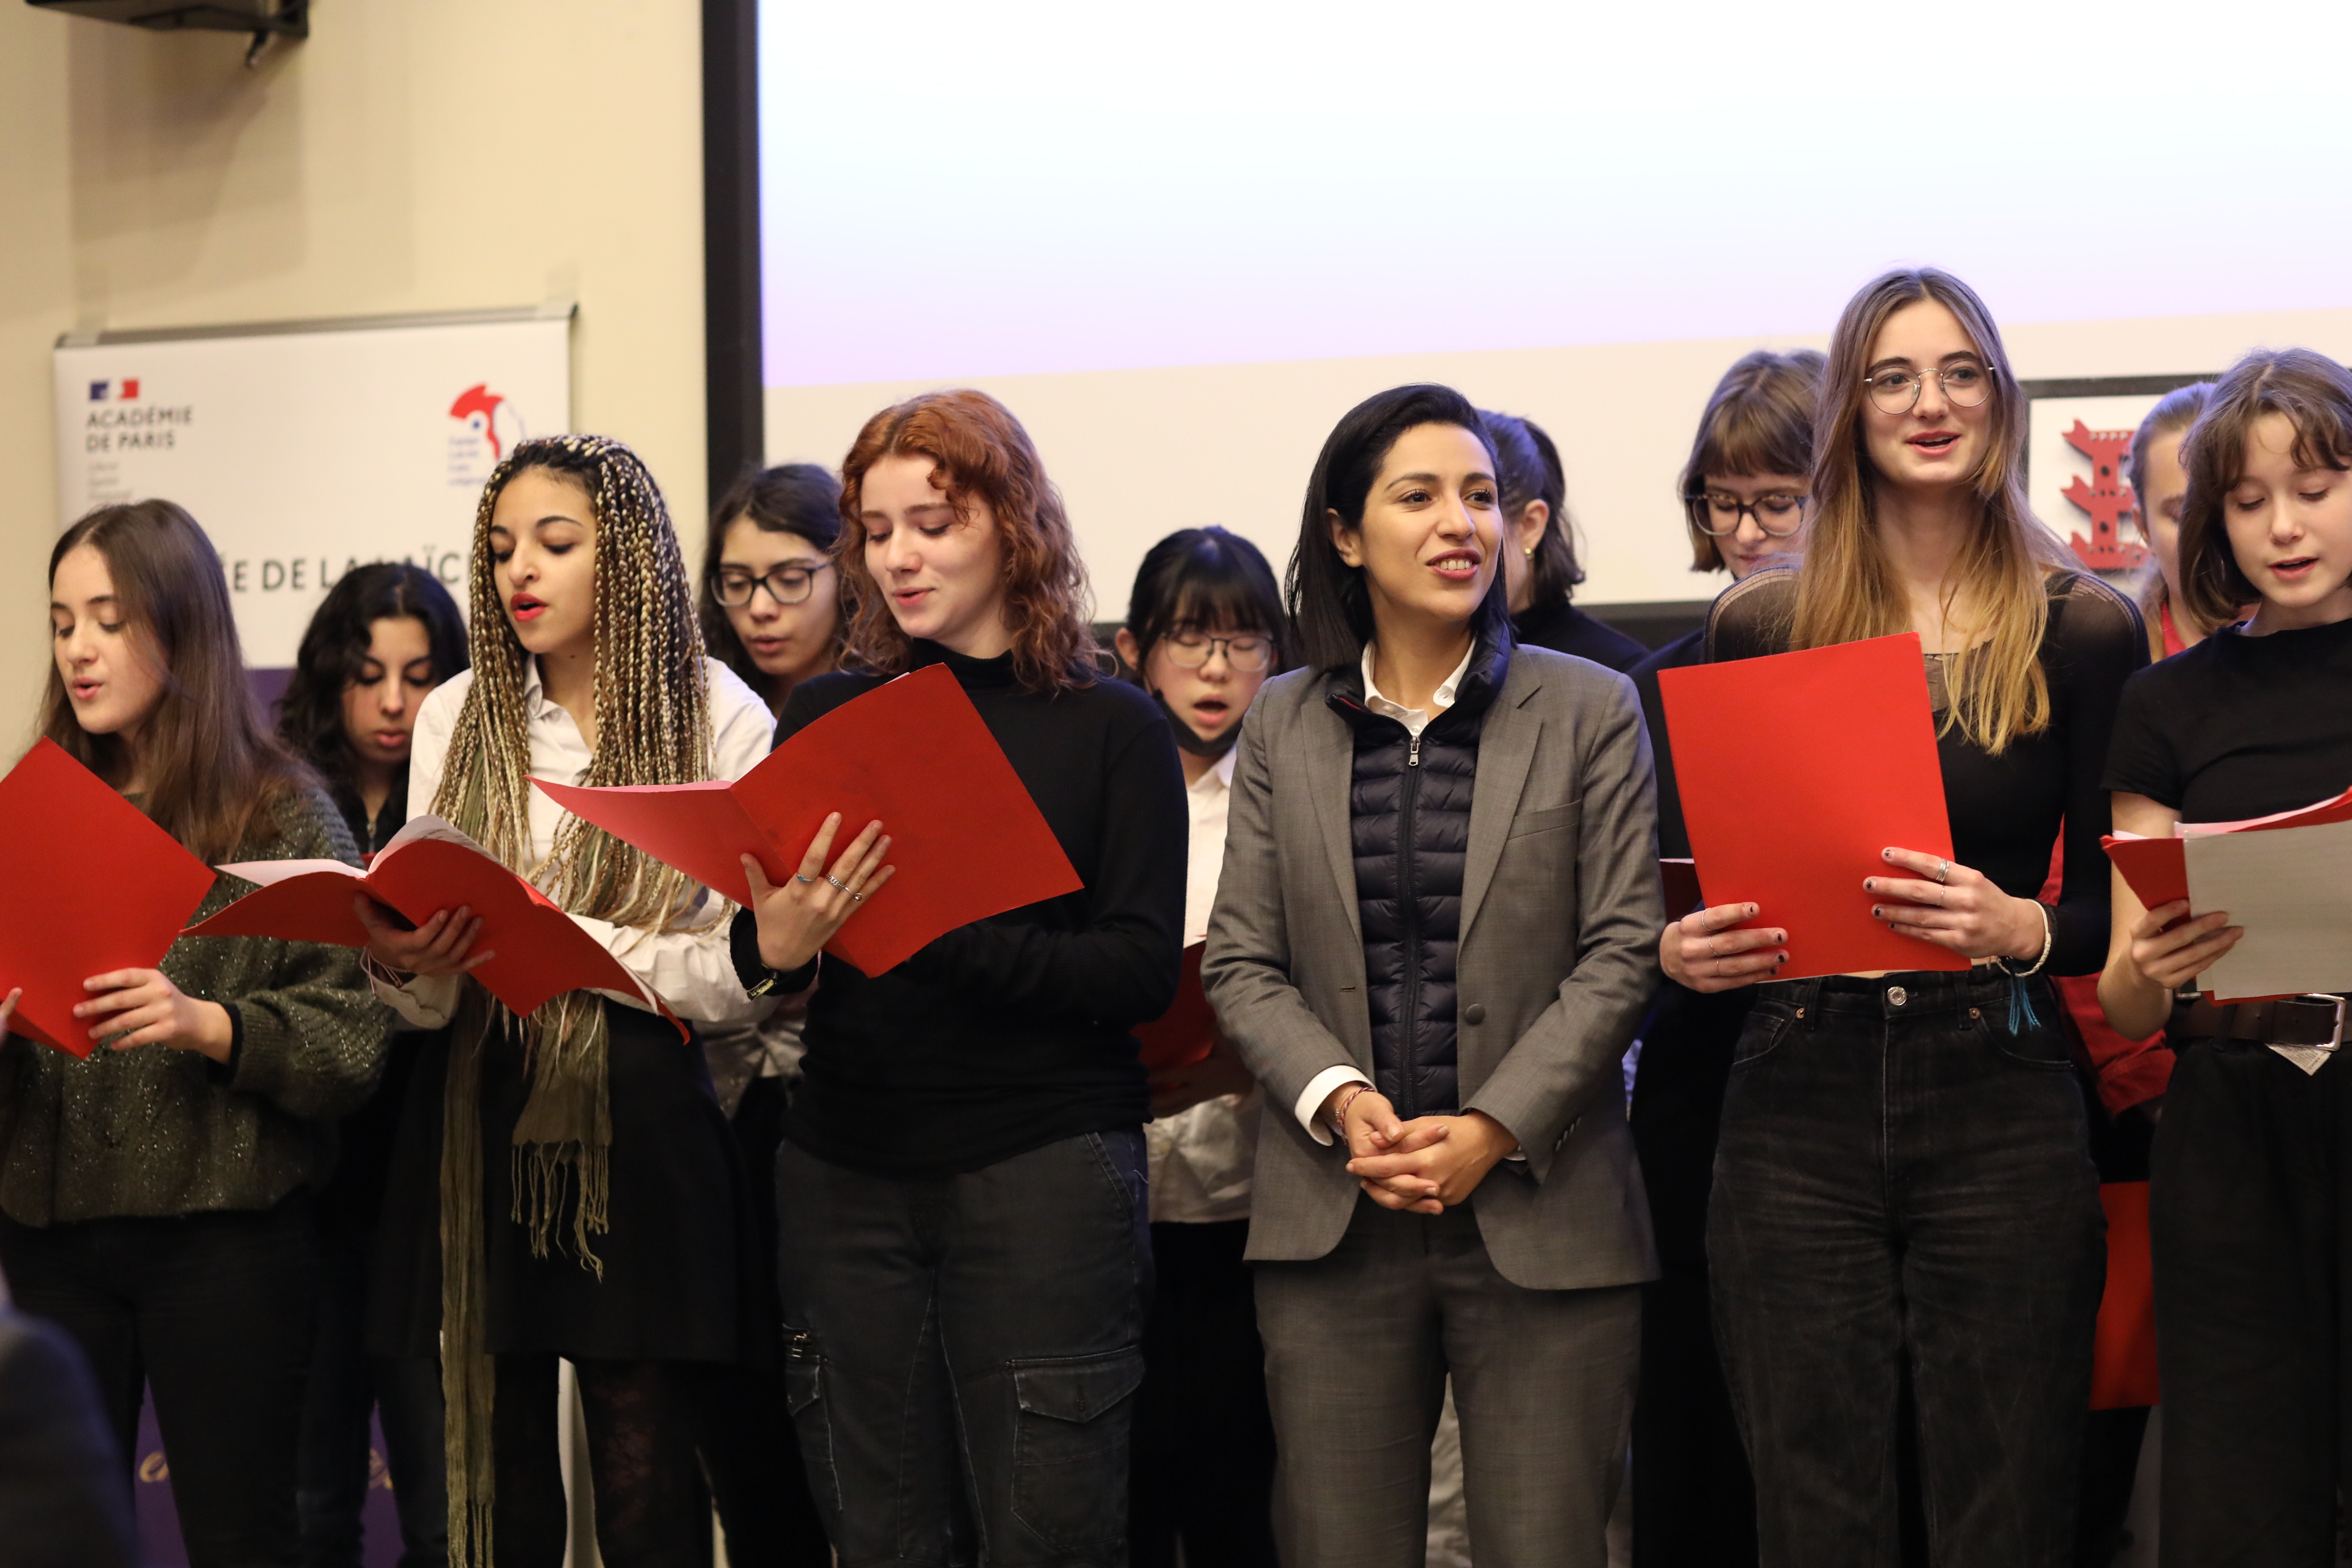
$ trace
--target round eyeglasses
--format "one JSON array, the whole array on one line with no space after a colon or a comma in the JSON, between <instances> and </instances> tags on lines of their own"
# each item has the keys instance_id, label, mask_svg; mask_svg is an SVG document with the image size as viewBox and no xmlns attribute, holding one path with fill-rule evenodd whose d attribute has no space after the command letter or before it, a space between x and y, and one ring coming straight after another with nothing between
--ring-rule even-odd
<instances>
[{"instance_id":1,"label":"round eyeglasses","mask_svg":"<svg viewBox=\"0 0 2352 1568\"><path fill-rule=\"evenodd\" d=\"M747 606L758 589L764 588L778 605L786 606L804 603L811 596L815 574L832 567L831 562L779 567L761 575L739 568L722 568L713 578L714 596L720 606L730 609Z\"/></svg>"},{"instance_id":2,"label":"round eyeglasses","mask_svg":"<svg viewBox=\"0 0 2352 1568\"><path fill-rule=\"evenodd\" d=\"M1804 522L1804 509L1808 496L1772 491L1749 502L1727 491L1710 489L1685 497L1695 525L1710 537L1726 537L1737 533L1744 517L1752 516L1761 531L1774 538L1787 538L1798 532Z\"/></svg>"},{"instance_id":3,"label":"round eyeglasses","mask_svg":"<svg viewBox=\"0 0 2352 1568\"><path fill-rule=\"evenodd\" d=\"M1163 644L1171 663L1179 668L1190 669L1203 668L1220 647L1223 649L1229 666L1237 671L1254 673L1266 669L1275 651L1272 638L1255 633L1231 637L1213 637L1190 632L1178 632L1168 637Z\"/></svg>"},{"instance_id":4,"label":"round eyeglasses","mask_svg":"<svg viewBox=\"0 0 2352 1568\"><path fill-rule=\"evenodd\" d=\"M1885 414L1905 414L1916 405L1927 377L1935 377L1946 400L1958 406L1973 407L1982 405L1991 393L1993 374L1982 364L1966 361L1923 372L1906 367L1886 368L1864 379L1872 404Z\"/></svg>"}]
</instances>

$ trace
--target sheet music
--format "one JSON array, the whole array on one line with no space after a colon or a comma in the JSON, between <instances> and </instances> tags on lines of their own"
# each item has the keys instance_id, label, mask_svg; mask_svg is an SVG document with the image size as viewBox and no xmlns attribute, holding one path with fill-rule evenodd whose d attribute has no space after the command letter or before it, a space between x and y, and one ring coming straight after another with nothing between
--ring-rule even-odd
<instances>
[{"instance_id":1,"label":"sheet music","mask_svg":"<svg viewBox=\"0 0 2352 1568\"><path fill-rule=\"evenodd\" d=\"M2238 944L2200 975L2198 984L2221 1000L2352 990L2352 821L2318 826L2188 837L2183 845L2191 905L2198 911L2225 910L2246 932Z\"/></svg>"}]
</instances>

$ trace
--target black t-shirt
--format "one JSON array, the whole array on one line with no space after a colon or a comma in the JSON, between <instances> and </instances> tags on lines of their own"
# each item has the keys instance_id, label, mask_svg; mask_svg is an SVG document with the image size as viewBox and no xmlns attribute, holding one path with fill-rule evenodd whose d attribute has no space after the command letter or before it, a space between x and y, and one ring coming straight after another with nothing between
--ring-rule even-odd
<instances>
[{"instance_id":1,"label":"black t-shirt","mask_svg":"<svg viewBox=\"0 0 2352 1568\"><path fill-rule=\"evenodd\" d=\"M2035 899L2048 878L2053 847L2063 827L2063 872L2048 971L2058 975L2088 973L2103 966L2108 943L2111 879L2101 841L2112 816L2101 775L2125 679L2148 661L2145 634L2137 608L2109 585L2085 574L2060 570L2046 578L2048 616L2038 655L2051 694L2052 717L2040 731L2017 736L1996 756L1939 721L1938 752L1956 862L1982 873L2012 898ZM1711 657L1718 661L1785 651L1798 583L1795 570L1769 569L1749 576L1720 595L1707 626ZM1940 659L1929 658L1930 693L1941 688Z\"/></svg>"},{"instance_id":2,"label":"black t-shirt","mask_svg":"<svg viewBox=\"0 0 2352 1568\"><path fill-rule=\"evenodd\" d=\"M1043 697L1017 686L1010 659L973 660L918 641L909 665L948 664L1085 883L1083 889L951 931L887 973L871 977L830 954L823 958L805 1026L806 1057L785 1130L796 1143L830 1163L876 1173L927 1178L973 1171L1064 1138L1139 1124L1148 1115L1149 1092L1131 1028L1163 1015L1175 995L1181 959L1190 829L1184 782L1168 721L1140 688L1110 679ZM838 673L796 685L779 717L778 745L817 718L882 684L881 677ZM749 912L739 914L734 952L748 985L763 977Z\"/></svg>"},{"instance_id":3,"label":"black t-shirt","mask_svg":"<svg viewBox=\"0 0 2352 1568\"><path fill-rule=\"evenodd\" d=\"M2126 687L2105 766L2106 789L2147 796L2192 822L2229 822L2293 810L2335 797L2352 784L2352 619L2328 626L2252 636L2227 627L2189 649L2134 675Z\"/></svg>"}]
</instances>

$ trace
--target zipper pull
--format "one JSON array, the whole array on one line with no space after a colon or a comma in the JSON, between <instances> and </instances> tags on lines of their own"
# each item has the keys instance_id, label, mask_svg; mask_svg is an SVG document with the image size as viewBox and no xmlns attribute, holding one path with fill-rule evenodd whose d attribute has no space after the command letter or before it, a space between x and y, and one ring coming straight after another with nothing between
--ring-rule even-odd
<instances>
[{"instance_id":1,"label":"zipper pull","mask_svg":"<svg viewBox=\"0 0 2352 1568\"><path fill-rule=\"evenodd\" d=\"M1417 768L1422 739L1420 733L1411 736L1408 758L1408 767Z\"/></svg>"}]
</instances>

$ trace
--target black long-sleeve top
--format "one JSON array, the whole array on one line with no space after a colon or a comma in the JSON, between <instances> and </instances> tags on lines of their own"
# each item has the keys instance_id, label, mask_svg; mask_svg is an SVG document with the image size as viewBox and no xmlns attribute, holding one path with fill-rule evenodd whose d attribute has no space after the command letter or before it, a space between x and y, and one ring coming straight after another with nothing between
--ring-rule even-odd
<instances>
[{"instance_id":1,"label":"black long-sleeve top","mask_svg":"<svg viewBox=\"0 0 2352 1568\"><path fill-rule=\"evenodd\" d=\"M911 667L946 663L970 698L1085 884L1085 889L949 931L892 971L871 977L829 953L822 959L806 1023L803 1076L786 1122L786 1135L814 1155L853 1170L927 1178L973 1171L1064 1138L1139 1124L1148 1114L1148 1089L1131 1028L1165 1012L1176 994L1190 836L1182 774L1168 723L1139 688L1107 679L1045 697L1020 689L1009 657L980 661L917 641ZM779 717L777 745L819 717L881 684L881 677L840 673L796 686ZM758 958L755 925L739 914L732 946L748 989L770 978ZM777 978L778 989L806 984L797 973Z\"/></svg>"},{"instance_id":2,"label":"black long-sleeve top","mask_svg":"<svg viewBox=\"0 0 2352 1568\"><path fill-rule=\"evenodd\" d=\"M2101 840L2110 825L2110 805L2102 780L2105 755L2125 679L2148 662L2146 637L2136 607L2118 592L2089 574L2062 570L2046 578L2048 617L2038 655L2052 697L2052 719L2037 732L2017 736L1996 756L1940 722L1945 699L1937 695L1938 750L1956 862L1982 873L2013 898L2035 899L2048 876L2053 846L2063 827L2063 871L2047 971L2061 975L2092 973L2103 966L2108 942L2111 879ZM1722 594L1710 616L1707 636L1712 662L1785 651L1798 580L1793 569L1759 571ZM1929 658L1930 694L1942 692L1942 658Z\"/></svg>"}]
</instances>

